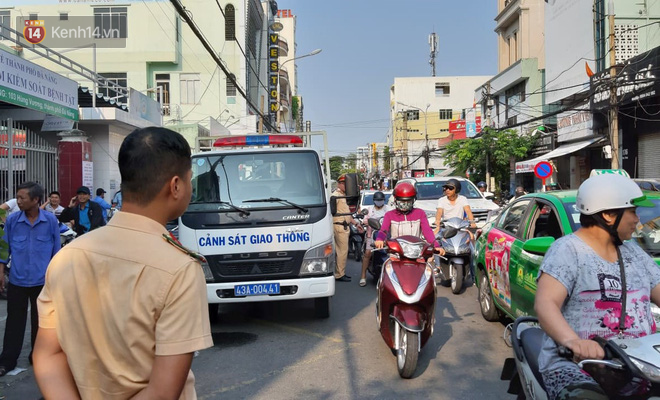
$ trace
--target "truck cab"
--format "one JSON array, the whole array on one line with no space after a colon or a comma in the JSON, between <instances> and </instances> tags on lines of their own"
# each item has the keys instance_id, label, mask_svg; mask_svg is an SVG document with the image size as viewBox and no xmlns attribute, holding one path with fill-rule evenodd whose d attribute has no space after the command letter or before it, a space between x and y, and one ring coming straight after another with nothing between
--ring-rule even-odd
<instances>
[{"instance_id":1,"label":"truck cab","mask_svg":"<svg viewBox=\"0 0 660 400\"><path fill-rule=\"evenodd\" d=\"M183 245L202 254L206 260L203 267L207 284L207 295L211 318L217 316L218 304L227 303L314 299L316 316L327 318L330 312L330 298L335 293L335 257L328 180L324 174L318 151L302 146L303 140L297 135L256 135L252 136L233 136L216 140L214 150L196 154L192 156L193 192L189 207L179 220L179 239Z\"/></svg>"}]
</instances>

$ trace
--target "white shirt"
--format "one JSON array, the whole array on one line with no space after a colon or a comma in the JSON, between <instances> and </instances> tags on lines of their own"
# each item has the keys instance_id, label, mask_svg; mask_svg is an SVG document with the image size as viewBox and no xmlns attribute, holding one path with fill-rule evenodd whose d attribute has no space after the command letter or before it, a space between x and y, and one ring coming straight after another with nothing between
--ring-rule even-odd
<instances>
[{"instance_id":1,"label":"white shirt","mask_svg":"<svg viewBox=\"0 0 660 400\"><path fill-rule=\"evenodd\" d=\"M61 214L64 209L64 207L60 205L59 204L55 210L50 203L50 202L46 204L47 205L43 208L47 211L54 213L55 216L59 216Z\"/></svg>"},{"instance_id":2,"label":"white shirt","mask_svg":"<svg viewBox=\"0 0 660 400\"><path fill-rule=\"evenodd\" d=\"M458 195L453 205L445 195L438 200L437 208L443 208L443 213L442 218L445 220L456 217L463 219L465 215L464 207L469 206L466 196Z\"/></svg>"},{"instance_id":3,"label":"white shirt","mask_svg":"<svg viewBox=\"0 0 660 400\"><path fill-rule=\"evenodd\" d=\"M15 212L20 211L20 209L18 206L17 201L14 197L14 199L11 199L4 203L5 204L10 208L7 211L7 216Z\"/></svg>"}]
</instances>

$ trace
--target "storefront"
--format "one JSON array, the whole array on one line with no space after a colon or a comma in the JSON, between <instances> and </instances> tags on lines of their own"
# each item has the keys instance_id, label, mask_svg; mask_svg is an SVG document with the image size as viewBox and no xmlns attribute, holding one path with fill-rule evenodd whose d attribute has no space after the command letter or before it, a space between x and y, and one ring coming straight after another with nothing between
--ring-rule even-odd
<instances>
[{"instance_id":1,"label":"storefront","mask_svg":"<svg viewBox=\"0 0 660 400\"><path fill-rule=\"evenodd\" d=\"M620 146L619 150L621 165L633 178L660 178L660 116L660 82L656 77L657 71L660 66L660 46L649 51L638 55L628 60L618 68L616 81ZM609 70L594 75L591 80L591 88L594 93L591 103L591 108L595 115L606 113L610 106L610 75Z\"/></svg>"}]
</instances>

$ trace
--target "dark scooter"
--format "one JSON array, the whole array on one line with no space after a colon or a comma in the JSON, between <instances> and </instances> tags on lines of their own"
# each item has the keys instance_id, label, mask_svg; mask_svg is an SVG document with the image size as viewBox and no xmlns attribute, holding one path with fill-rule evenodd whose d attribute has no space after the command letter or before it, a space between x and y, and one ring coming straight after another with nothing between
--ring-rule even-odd
<instances>
[{"instance_id":1,"label":"dark scooter","mask_svg":"<svg viewBox=\"0 0 660 400\"><path fill-rule=\"evenodd\" d=\"M436 263L438 275L443 286L451 286L452 293L457 294L461 292L464 281L471 268L473 249L472 236L469 230L469 222L461 218L455 217L443 222L441 226L442 228L438 237L440 244L446 252L444 262L441 258L436 258Z\"/></svg>"},{"instance_id":2,"label":"dark scooter","mask_svg":"<svg viewBox=\"0 0 660 400\"><path fill-rule=\"evenodd\" d=\"M425 260L434 254L433 246L416 236L402 236L386 241L387 252L391 255L384 264L377 286L376 318L381 335L387 345L396 357L398 372L402 378L411 378L416 370L419 353L432 334L435 321L436 287L432 266ZM380 229L380 223L374 226L371 219L368 223L375 229Z\"/></svg>"},{"instance_id":3,"label":"dark scooter","mask_svg":"<svg viewBox=\"0 0 660 400\"><path fill-rule=\"evenodd\" d=\"M363 253L363 247L365 235L365 230L362 224L362 219L367 212L368 214L368 210L364 210L360 213L356 213L352 215L354 220L359 221L359 224L350 224L349 227L350 231L349 238L349 245L348 250L350 254L352 254L355 261L361 261Z\"/></svg>"},{"instance_id":4,"label":"dark scooter","mask_svg":"<svg viewBox=\"0 0 660 400\"><path fill-rule=\"evenodd\" d=\"M582 369L587 371L599 384L610 398L623 399L641 399L660 398L660 352L656 351L660 343L660 333L637 338L616 338L608 340L598 337L594 339L603 347L606 357L602 360L583 360L577 364ZM513 325L511 336L514 358L506 360L502 373L502 380L510 380L509 393L518 395L519 399L528 399L543 400L548 399L539 369L538 360L542 345L543 334L536 317L518 317ZM574 354L568 349L560 346L557 354L571 360Z\"/></svg>"},{"instance_id":5,"label":"dark scooter","mask_svg":"<svg viewBox=\"0 0 660 400\"><path fill-rule=\"evenodd\" d=\"M382 271L382 267L386 261L389 257L386 249L376 249L372 243L371 254L371 258L366 270L370 273L377 282L379 280ZM372 242L375 242L379 233L379 230L374 228L374 226L380 227L382 224L382 218L378 219L372 218L368 222L369 226L372 227ZM364 249L366 252L366 242L365 240Z\"/></svg>"}]
</instances>

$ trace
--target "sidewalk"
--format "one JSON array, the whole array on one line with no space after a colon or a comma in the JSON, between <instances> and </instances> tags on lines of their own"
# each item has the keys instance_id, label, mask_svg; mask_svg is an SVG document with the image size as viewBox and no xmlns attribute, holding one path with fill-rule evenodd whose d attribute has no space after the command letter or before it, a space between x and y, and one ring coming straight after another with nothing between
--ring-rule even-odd
<instances>
[{"instance_id":1,"label":"sidewalk","mask_svg":"<svg viewBox=\"0 0 660 400\"><path fill-rule=\"evenodd\" d=\"M0 378L0 400L34 400L39 399L41 395L34 378L33 367L29 364L28 357L30 350L30 322L28 317L26 329L26 333L20 358L19 357L17 368L21 368L26 370L14 376L6 375ZM2 343L1 341L4 336L5 326L7 314L6 307L6 300L0 298L0 348Z\"/></svg>"}]
</instances>

